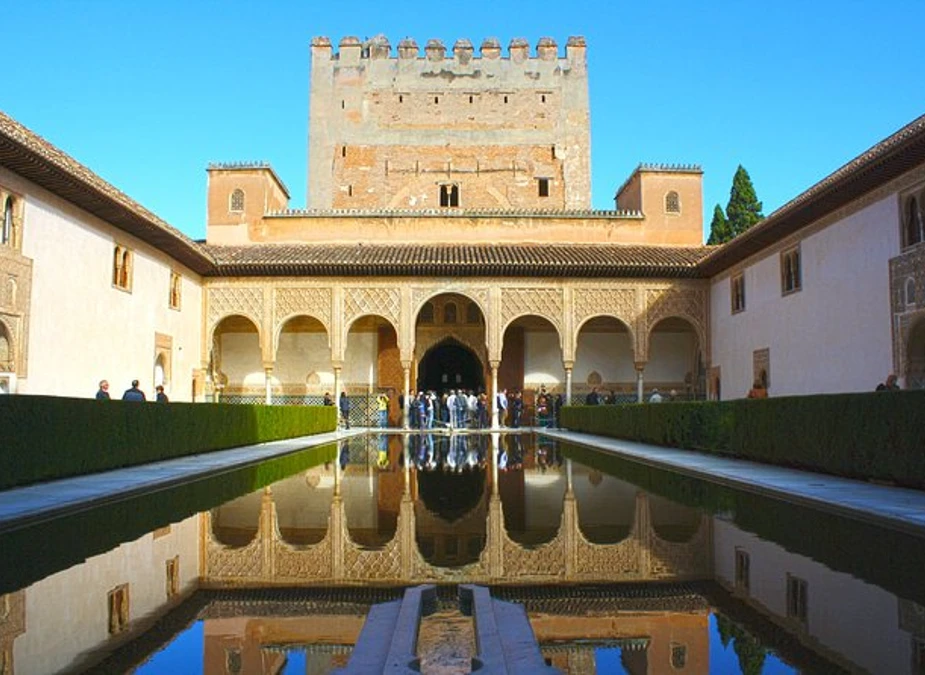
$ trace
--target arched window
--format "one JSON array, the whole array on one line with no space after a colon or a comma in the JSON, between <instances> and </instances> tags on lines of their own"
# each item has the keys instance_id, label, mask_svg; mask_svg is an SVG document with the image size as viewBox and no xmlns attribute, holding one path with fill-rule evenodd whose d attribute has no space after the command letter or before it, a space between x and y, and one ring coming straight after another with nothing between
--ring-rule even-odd
<instances>
[{"instance_id":1,"label":"arched window","mask_svg":"<svg viewBox=\"0 0 925 675\"><path fill-rule=\"evenodd\" d=\"M8 197L5 201L4 207L2 227L2 235L0 235L0 242L4 245L12 245L13 227L13 215L14 205L12 197Z\"/></svg>"},{"instance_id":2,"label":"arched window","mask_svg":"<svg viewBox=\"0 0 925 675\"><path fill-rule=\"evenodd\" d=\"M434 307L432 303L428 302L422 308L419 315L419 319L420 323L430 324L434 323Z\"/></svg>"},{"instance_id":3,"label":"arched window","mask_svg":"<svg viewBox=\"0 0 925 675\"><path fill-rule=\"evenodd\" d=\"M468 304L466 311L466 324L479 324L481 321L481 312L479 306L474 302Z\"/></svg>"},{"instance_id":4,"label":"arched window","mask_svg":"<svg viewBox=\"0 0 925 675\"><path fill-rule=\"evenodd\" d=\"M679 195L676 191L669 191L665 197L665 209L666 213L672 213L679 214L681 211Z\"/></svg>"},{"instance_id":5,"label":"arched window","mask_svg":"<svg viewBox=\"0 0 925 675\"><path fill-rule=\"evenodd\" d=\"M13 371L13 366L12 362L13 360L11 342L4 325L0 322L0 371Z\"/></svg>"},{"instance_id":6,"label":"arched window","mask_svg":"<svg viewBox=\"0 0 925 675\"><path fill-rule=\"evenodd\" d=\"M455 324L457 321L457 308L456 304L452 303L447 303L444 308L444 323L449 324Z\"/></svg>"},{"instance_id":7,"label":"arched window","mask_svg":"<svg viewBox=\"0 0 925 675\"><path fill-rule=\"evenodd\" d=\"M915 286L914 279L910 277L906 280L905 287L905 303L907 306L915 304Z\"/></svg>"},{"instance_id":8,"label":"arched window","mask_svg":"<svg viewBox=\"0 0 925 675\"><path fill-rule=\"evenodd\" d=\"M911 197L907 202L905 212L903 237L905 246L911 246L922 241L923 235L921 217L918 206L918 202L915 197Z\"/></svg>"},{"instance_id":9,"label":"arched window","mask_svg":"<svg viewBox=\"0 0 925 675\"><path fill-rule=\"evenodd\" d=\"M114 249L113 259L112 280L113 285L124 290L131 290L132 268L132 255L131 251L120 246L116 245Z\"/></svg>"},{"instance_id":10,"label":"arched window","mask_svg":"<svg viewBox=\"0 0 925 675\"><path fill-rule=\"evenodd\" d=\"M245 207L245 195L243 189L237 188L231 193L230 200L230 211L235 212L243 212Z\"/></svg>"}]
</instances>

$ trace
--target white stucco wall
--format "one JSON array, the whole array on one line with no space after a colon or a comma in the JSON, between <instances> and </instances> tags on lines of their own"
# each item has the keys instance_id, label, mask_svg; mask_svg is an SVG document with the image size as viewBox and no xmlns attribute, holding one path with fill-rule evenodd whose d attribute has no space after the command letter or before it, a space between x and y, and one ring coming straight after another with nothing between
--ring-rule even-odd
<instances>
[{"instance_id":1,"label":"white stucco wall","mask_svg":"<svg viewBox=\"0 0 925 675\"><path fill-rule=\"evenodd\" d=\"M28 377L18 380L19 393L93 397L100 379L109 379L111 396L119 397L135 378L151 399L154 395L155 332L172 337L171 377L165 388L172 400L191 400L193 370L201 366L199 333L202 313L201 279L186 268L173 263L168 256L16 176L0 168L0 180L25 196L22 255L34 260L28 347ZM113 250L116 243L133 250L134 268L131 293L112 285ZM183 277L180 311L169 308L170 270L177 270Z\"/></svg>"},{"instance_id":2,"label":"white stucco wall","mask_svg":"<svg viewBox=\"0 0 925 675\"><path fill-rule=\"evenodd\" d=\"M565 382L565 373L558 333L552 332L526 331L524 335L524 385L525 389L539 388L542 384L550 388Z\"/></svg>"},{"instance_id":3,"label":"white stucco wall","mask_svg":"<svg viewBox=\"0 0 925 675\"><path fill-rule=\"evenodd\" d=\"M749 554L750 584L750 597L778 618L786 618L787 573L807 581L808 614L807 629L810 636L872 673L911 673L911 635L898 627L899 608L896 596L847 574L835 572L812 559L791 553L773 543L764 541L722 519L714 519L714 568L716 578L731 588L735 582L735 548L740 547Z\"/></svg>"},{"instance_id":4,"label":"white stucco wall","mask_svg":"<svg viewBox=\"0 0 925 675\"><path fill-rule=\"evenodd\" d=\"M771 396L835 392L870 391L892 371L891 320L888 260L899 253L899 220L896 197L891 195L801 239L802 291L781 296L779 248L748 262L745 268L746 310L732 315L730 301L730 279L728 273L714 279L711 286L711 363L721 368L721 392L724 399L745 397L753 382L753 351L770 348L770 392Z\"/></svg>"},{"instance_id":5,"label":"white stucco wall","mask_svg":"<svg viewBox=\"0 0 925 675\"><path fill-rule=\"evenodd\" d=\"M599 373L603 382L635 382L634 358L631 339L629 333L594 333L582 330L578 336L575 362L573 368L573 383L586 383L591 372Z\"/></svg>"},{"instance_id":6,"label":"white stucco wall","mask_svg":"<svg viewBox=\"0 0 925 675\"><path fill-rule=\"evenodd\" d=\"M199 547L199 516L195 515L171 526L169 533L156 539L150 534L121 545L107 553L92 557L83 563L39 581L26 589L26 631L15 640L13 647L17 675L41 675L64 671L82 654L119 640L108 633L108 592L123 584L129 584L129 632L140 619L156 616L166 611L169 605L166 593L166 561L179 555L179 580L181 597L193 591L198 583Z\"/></svg>"},{"instance_id":7,"label":"white stucco wall","mask_svg":"<svg viewBox=\"0 0 925 675\"><path fill-rule=\"evenodd\" d=\"M334 383L334 375L327 333L300 333L284 331L280 334L274 367L274 378L283 384L305 384L309 375L313 373L319 377L319 386L331 389Z\"/></svg>"}]
</instances>

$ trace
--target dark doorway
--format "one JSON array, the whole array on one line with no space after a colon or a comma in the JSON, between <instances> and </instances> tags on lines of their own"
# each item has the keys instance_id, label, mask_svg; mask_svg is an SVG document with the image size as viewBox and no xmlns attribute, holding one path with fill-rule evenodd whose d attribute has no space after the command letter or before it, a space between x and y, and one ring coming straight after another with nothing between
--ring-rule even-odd
<instances>
[{"instance_id":1,"label":"dark doorway","mask_svg":"<svg viewBox=\"0 0 925 675\"><path fill-rule=\"evenodd\" d=\"M482 365L471 349L454 340L450 339L439 344L428 351L420 362L416 386L417 390L430 390L440 392L451 389L470 389L477 392L484 390L484 379Z\"/></svg>"}]
</instances>

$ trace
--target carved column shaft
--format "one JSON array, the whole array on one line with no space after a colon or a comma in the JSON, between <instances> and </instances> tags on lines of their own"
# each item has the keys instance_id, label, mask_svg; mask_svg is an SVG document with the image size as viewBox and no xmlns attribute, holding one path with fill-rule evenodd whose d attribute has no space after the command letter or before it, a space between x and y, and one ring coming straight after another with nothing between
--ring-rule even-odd
<instances>
[{"instance_id":1,"label":"carved column shaft","mask_svg":"<svg viewBox=\"0 0 925 675\"><path fill-rule=\"evenodd\" d=\"M636 510L634 525L635 535L639 542L639 573L648 580L652 573L651 566L652 530L648 495L641 491L636 494L635 506Z\"/></svg>"}]
</instances>

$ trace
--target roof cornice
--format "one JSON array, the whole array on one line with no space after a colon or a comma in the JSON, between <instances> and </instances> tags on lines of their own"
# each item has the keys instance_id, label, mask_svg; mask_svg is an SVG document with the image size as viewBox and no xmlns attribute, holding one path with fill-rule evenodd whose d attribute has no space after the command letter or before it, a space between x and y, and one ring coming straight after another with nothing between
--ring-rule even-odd
<instances>
[{"instance_id":1,"label":"roof cornice","mask_svg":"<svg viewBox=\"0 0 925 675\"><path fill-rule=\"evenodd\" d=\"M697 266L704 276L714 276L859 198L871 191L886 184L925 161L925 114L841 167L775 211L762 221L726 244L716 249Z\"/></svg>"},{"instance_id":2,"label":"roof cornice","mask_svg":"<svg viewBox=\"0 0 925 675\"><path fill-rule=\"evenodd\" d=\"M166 253L198 274L205 274L213 268L214 261L201 245L174 228L65 153L4 113L0 111L0 164L44 189L79 207L102 220Z\"/></svg>"}]
</instances>

